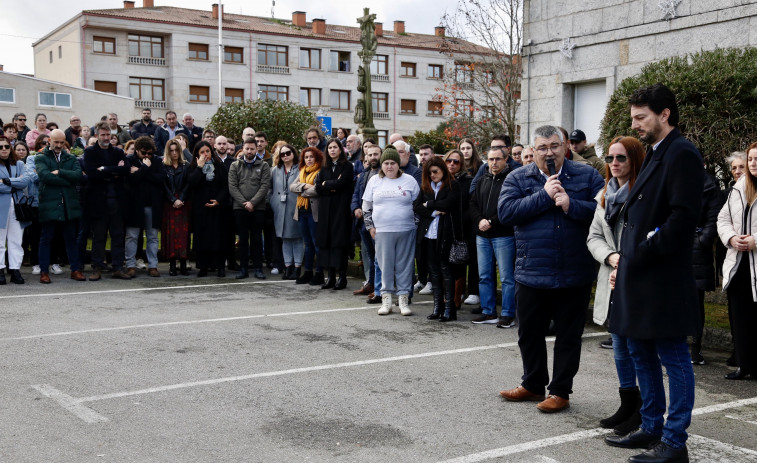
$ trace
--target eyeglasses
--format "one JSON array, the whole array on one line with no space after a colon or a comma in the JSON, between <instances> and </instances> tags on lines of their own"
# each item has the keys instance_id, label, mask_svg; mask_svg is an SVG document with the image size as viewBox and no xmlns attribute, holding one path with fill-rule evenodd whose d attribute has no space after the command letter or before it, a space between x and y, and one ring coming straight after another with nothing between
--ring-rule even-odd
<instances>
[{"instance_id":1,"label":"eyeglasses","mask_svg":"<svg viewBox=\"0 0 757 463\"><path fill-rule=\"evenodd\" d=\"M563 146L559 143L555 143L549 146L541 146L535 149L534 151L539 154L544 155L545 155L549 152L547 151L552 151L552 153L557 153L557 151Z\"/></svg>"},{"instance_id":2,"label":"eyeglasses","mask_svg":"<svg viewBox=\"0 0 757 463\"><path fill-rule=\"evenodd\" d=\"M291 155L294 153L291 151L281 151L280 154L280 156L286 156Z\"/></svg>"},{"instance_id":3,"label":"eyeglasses","mask_svg":"<svg viewBox=\"0 0 757 463\"><path fill-rule=\"evenodd\" d=\"M431 169L433 170L429 170L429 173L433 175L438 175L442 173L441 170L437 169Z\"/></svg>"},{"instance_id":4,"label":"eyeglasses","mask_svg":"<svg viewBox=\"0 0 757 463\"><path fill-rule=\"evenodd\" d=\"M18 121L22 121L24 122L28 120L25 118L21 119L20 117L19 119L16 120Z\"/></svg>"},{"instance_id":5,"label":"eyeglasses","mask_svg":"<svg viewBox=\"0 0 757 463\"><path fill-rule=\"evenodd\" d=\"M628 160L626 155L619 155L615 156L606 156L604 159L606 164L611 164L615 159L616 161L616 158L619 163L624 163Z\"/></svg>"},{"instance_id":6,"label":"eyeglasses","mask_svg":"<svg viewBox=\"0 0 757 463\"><path fill-rule=\"evenodd\" d=\"M0 145L0 149L9 149L12 147L9 145Z\"/></svg>"},{"instance_id":7,"label":"eyeglasses","mask_svg":"<svg viewBox=\"0 0 757 463\"><path fill-rule=\"evenodd\" d=\"M448 159L447 158L446 163L460 164L462 162L458 159Z\"/></svg>"}]
</instances>

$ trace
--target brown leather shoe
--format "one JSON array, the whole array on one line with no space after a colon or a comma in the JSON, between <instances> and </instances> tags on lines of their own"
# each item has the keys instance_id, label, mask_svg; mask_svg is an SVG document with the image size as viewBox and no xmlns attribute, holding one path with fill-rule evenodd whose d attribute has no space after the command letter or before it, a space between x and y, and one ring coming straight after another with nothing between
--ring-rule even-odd
<instances>
[{"instance_id":1,"label":"brown leather shoe","mask_svg":"<svg viewBox=\"0 0 757 463\"><path fill-rule=\"evenodd\" d=\"M41 272L40 275L40 283L45 284L50 284L51 282L51 280L48 272Z\"/></svg>"},{"instance_id":2,"label":"brown leather shoe","mask_svg":"<svg viewBox=\"0 0 757 463\"><path fill-rule=\"evenodd\" d=\"M569 400L555 395L548 395L546 399L538 404L537 403L537 408L541 411L547 413L553 413L561 411L565 409L569 408Z\"/></svg>"},{"instance_id":3,"label":"brown leather shoe","mask_svg":"<svg viewBox=\"0 0 757 463\"><path fill-rule=\"evenodd\" d=\"M137 273L137 269L133 267L132 268L128 268L126 272L125 272L129 277L130 278L135 278Z\"/></svg>"},{"instance_id":4,"label":"brown leather shoe","mask_svg":"<svg viewBox=\"0 0 757 463\"><path fill-rule=\"evenodd\" d=\"M509 401L517 402L526 401L542 401L545 399L544 395L537 394L532 392L528 390L522 386L519 386L510 390L504 390L499 393L501 397Z\"/></svg>"},{"instance_id":5,"label":"brown leather shoe","mask_svg":"<svg viewBox=\"0 0 757 463\"><path fill-rule=\"evenodd\" d=\"M148 275L151 277L160 277L160 273L159 273L157 268L149 268L148 271Z\"/></svg>"},{"instance_id":6,"label":"brown leather shoe","mask_svg":"<svg viewBox=\"0 0 757 463\"><path fill-rule=\"evenodd\" d=\"M111 277L114 279L130 280L131 278L128 273L126 273L121 270L117 270L112 273Z\"/></svg>"},{"instance_id":7,"label":"brown leather shoe","mask_svg":"<svg viewBox=\"0 0 757 463\"><path fill-rule=\"evenodd\" d=\"M368 295L374 292L374 285L368 284L357 290L353 291L353 295Z\"/></svg>"},{"instance_id":8,"label":"brown leather shoe","mask_svg":"<svg viewBox=\"0 0 757 463\"><path fill-rule=\"evenodd\" d=\"M101 270L99 267L95 267L89 277L89 281L99 281L101 278Z\"/></svg>"},{"instance_id":9,"label":"brown leather shoe","mask_svg":"<svg viewBox=\"0 0 757 463\"><path fill-rule=\"evenodd\" d=\"M78 271L72 271L70 277L72 279L76 281L86 281L86 277L81 273L83 272L76 270Z\"/></svg>"}]
</instances>

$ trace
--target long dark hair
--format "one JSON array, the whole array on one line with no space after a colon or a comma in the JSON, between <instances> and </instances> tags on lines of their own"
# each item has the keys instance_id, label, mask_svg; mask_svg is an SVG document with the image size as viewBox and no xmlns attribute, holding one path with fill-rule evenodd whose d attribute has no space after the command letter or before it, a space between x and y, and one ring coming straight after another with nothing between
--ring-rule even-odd
<instances>
[{"instance_id":1,"label":"long dark hair","mask_svg":"<svg viewBox=\"0 0 757 463\"><path fill-rule=\"evenodd\" d=\"M333 161L328 153L328 148L332 143L336 144L339 148L340 155L337 161L337 164L342 164L348 161L347 157L345 153L344 148L340 141L335 138L330 138L326 145L326 151L324 154L326 161L326 166L330 167L334 165Z\"/></svg>"},{"instance_id":2,"label":"long dark hair","mask_svg":"<svg viewBox=\"0 0 757 463\"><path fill-rule=\"evenodd\" d=\"M468 138L464 138L459 142L457 146L457 150L460 151L461 161L461 170L468 171L471 175L475 175L478 171L483 163L482 159L476 147L475 143L472 139ZM470 161L465 159L459 147L464 143L470 144L472 148L472 155Z\"/></svg>"},{"instance_id":3,"label":"long dark hair","mask_svg":"<svg viewBox=\"0 0 757 463\"><path fill-rule=\"evenodd\" d=\"M298 165L299 160L299 156L298 152L296 148L289 144L284 144L278 148L278 161L276 164L277 167L284 167L284 162L280 154L281 150L285 148L289 149L293 154L293 165Z\"/></svg>"},{"instance_id":4,"label":"long dark hair","mask_svg":"<svg viewBox=\"0 0 757 463\"><path fill-rule=\"evenodd\" d=\"M17 161L22 160L17 157L16 150L17 147L22 146L26 149L27 152L26 157L28 157L31 153L27 144L23 141L17 140L15 144L12 148L12 153L15 160Z\"/></svg>"},{"instance_id":5,"label":"long dark hair","mask_svg":"<svg viewBox=\"0 0 757 463\"><path fill-rule=\"evenodd\" d=\"M193 158L191 164L190 162L190 167L198 167L197 159L199 158L199 152L201 148L206 146L210 149L211 153L211 158L212 162L222 163L221 159L218 156L212 145L206 141L203 140L196 143L193 152Z\"/></svg>"},{"instance_id":6,"label":"long dark hair","mask_svg":"<svg viewBox=\"0 0 757 463\"><path fill-rule=\"evenodd\" d=\"M451 184L451 175L444 161L439 156L434 156L434 157L425 162L423 168L421 188L424 193L434 194L431 184L430 173L430 168L433 166L440 168L442 172L441 189L450 188Z\"/></svg>"},{"instance_id":7,"label":"long dark hair","mask_svg":"<svg viewBox=\"0 0 757 463\"><path fill-rule=\"evenodd\" d=\"M628 181L628 186L629 192L636 180L645 156L645 151L643 146L640 141L633 137L625 136L618 136L611 141L607 149L614 144L619 143L624 147L627 153L628 162L630 163L630 173ZM602 194L601 205L604 209L605 205L605 198L607 186L612 178L610 166L606 164L605 181L605 186Z\"/></svg>"}]
</instances>

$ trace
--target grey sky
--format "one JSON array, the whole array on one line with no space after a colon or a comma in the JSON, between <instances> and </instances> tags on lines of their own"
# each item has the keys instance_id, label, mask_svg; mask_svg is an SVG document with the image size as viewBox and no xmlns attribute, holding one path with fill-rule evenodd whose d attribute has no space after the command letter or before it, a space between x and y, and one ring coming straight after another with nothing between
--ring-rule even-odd
<instances>
[{"instance_id":1,"label":"grey sky","mask_svg":"<svg viewBox=\"0 0 757 463\"><path fill-rule=\"evenodd\" d=\"M32 43L85 9L122 8L124 2L117 0L81 0L75 1L35 0L28 2L16 2L12 8L4 8L0 20L0 37L3 45L0 49L0 64L4 64L4 71L33 74L34 70ZM370 7L372 13L377 13L377 22L383 22L385 29L392 29L394 20L404 20L407 32L433 34L433 28L439 24L441 16L447 11L453 12L458 0L433 0L401 1L373 0L362 2L338 0L307 2L300 0L276 0L275 17L283 19L291 18L292 11L306 11L308 19L321 18L332 24L357 25L356 18L362 15L362 7ZM242 0L223 1L225 12L270 17L271 13L271 0L246 1ZM169 6L209 10L217 0L154 0L155 6ZM137 8L142 5L142 0L135 0Z\"/></svg>"}]
</instances>

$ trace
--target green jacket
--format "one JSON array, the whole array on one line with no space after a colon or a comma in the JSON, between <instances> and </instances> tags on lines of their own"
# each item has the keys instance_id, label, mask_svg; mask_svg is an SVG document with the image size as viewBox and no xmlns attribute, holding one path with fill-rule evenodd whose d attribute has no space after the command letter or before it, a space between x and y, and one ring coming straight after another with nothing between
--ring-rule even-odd
<instances>
[{"instance_id":1,"label":"green jacket","mask_svg":"<svg viewBox=\"0 0 757 463\"><path fill-rule=\"evenodd\" d=\"M605 165L604 161L597 156L594 143L587 146L583 153L579 153L573 152L574 156L584 159L587 163L593 167L604 177L605 175Z\"/></svg>"},{"instance_id":2,"label":"green jacket","mask_svg":"<svg viewBox=\"0 0 757 463\"><path fill-rule=\"evenodd\" d=\"M62 221L78 219L82 216L79 194L77 188L82 179L82 171L77 158L65 150L61 154L59 164L54 153L50 147L46 147L42 152L35 156L35 165L39 181L39 219L40 223L51 221ZM51 172L58 171L57 175Z\"/></svg>"},{"instance_id":3,"label":"green jacket","mask_svg":"<svg viewBox=\"0 0 757 463\"><path fill-rule=\"evenodd\" d=\"M248 165L243 158L235 161L230 166L228 175L229 191L232 198L233 210L244 210L243 203L249 201L253 203L255 210L266 210L268 195L271 185L271 169L269 165L265 160L255 159L253 163Z\"/></svg>"}]
</instances>

